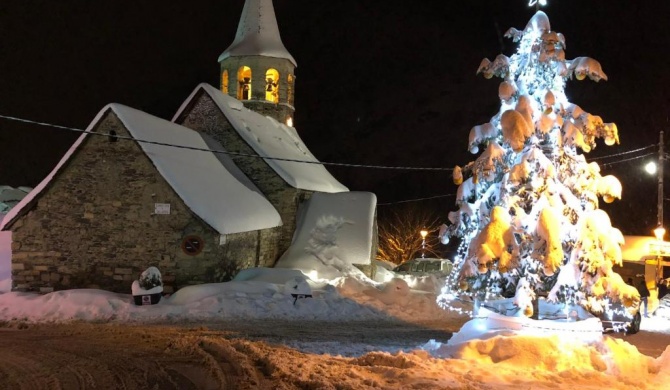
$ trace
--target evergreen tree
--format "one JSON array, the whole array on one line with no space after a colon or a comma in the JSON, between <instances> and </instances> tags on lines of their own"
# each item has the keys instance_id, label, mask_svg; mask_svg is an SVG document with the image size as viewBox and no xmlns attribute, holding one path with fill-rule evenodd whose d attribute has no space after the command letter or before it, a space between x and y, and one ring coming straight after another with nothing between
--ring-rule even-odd
<instances>
[{"instance_id":1,"label":"evergreen tree","mask_svg":"<svg viewBox=\"0 0 670 390\"><path fill-rule=\"evenodd\" d=\"M476 72L489 79L496 75L504 80L499 85L500 111L487 123L472 127L467 148L475 155L484 150L474 161L453 170L454 183L458 185L456 204L460 209L449 213L450 225L443 238L457 236L463 238L458 260L447 287L467 291L481 299L498 296L511 297L529 314L528 303L538 295L546 295L549 301L580 305L593 312L602 312L610 299L621 301L632 310L636 310L639 300L638 292L611 269L614 264L621 264L622 233L611 225L608 215L599 208L599 200L610 202L621 197L621 183L612 175L602 176L598 164L586 161L584 154L594 149L599 138L607 145L619 143L617 127L569 102L564 91L566 80L589 78L594 81L608 80L598 61L588 57L565 60L565 36L551 29L548 16L538 10L523 30L509 29L504 36L519 43L517 52L510 57L500 54L492 61L484 59Z\"/></svg>"}]
</instances>

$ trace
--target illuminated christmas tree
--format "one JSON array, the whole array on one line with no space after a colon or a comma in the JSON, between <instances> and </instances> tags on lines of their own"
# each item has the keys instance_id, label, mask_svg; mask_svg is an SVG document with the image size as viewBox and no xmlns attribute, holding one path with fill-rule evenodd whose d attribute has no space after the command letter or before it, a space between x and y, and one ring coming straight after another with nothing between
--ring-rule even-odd
<instances>
[{"instance_id":1,"label":"illuminated christmas tree","mask_svg":"<svg viewBox=\"0 0 670 390\"><path fill-rule=\"evenodd\" d=\"M612 268L614 264L621 264L622 233L612 226L607 213L599 209L599 201L611 202L621 197L621 183L612 175L602 176L598 164L586 161L584 154L595 148L597 138L609 146L619 142L617 127L569 102L564 91L566 80L588 78L596 82L608 79L597 60L587 57L565 60L566 37L551 29L547 14L538 10L523 30L509 29L504 36L519 44L516 54L510 57L500 54L492 61L484 59L476 72L488 79L494 76L504 79L499 86L500 109L489 122L474 127L470 130L468 149L479 157L462 167L455 167L453 175L455 184L459 185L456 202L459 210L449 213L450 225L442 237L444 243L453 235L462 238L458 259L447 287L451 291L465 291L482 300L498 297L515 297L514 301L528 316L533 312L531 303L539 295L546 296L548 301L577 305L596 313L607 310L610 300L621 301L633 313L639 304L639 296L635 288L628 286Z\"/></svg>"}]
</instances>

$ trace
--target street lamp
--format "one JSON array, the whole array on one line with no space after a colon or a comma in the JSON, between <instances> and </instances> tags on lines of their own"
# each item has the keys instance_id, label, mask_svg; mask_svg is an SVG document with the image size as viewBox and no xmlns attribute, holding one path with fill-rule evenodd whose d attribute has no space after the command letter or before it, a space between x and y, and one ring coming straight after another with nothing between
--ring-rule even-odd
<instances>
[{"instance_id":1,"label":"street lamp","mask_svg":"<svg viewBox=\"0 0 670 390\"><path fill-rule=\"evenodd\" d=\"M647 173L651 175L655 175L657 172L657 166L656 162L652 161L650 161L650 162L646 164L644 168Z\"/></svg>"},{"instance_id":2,"label":"street lamp","mask_svg":"<svg viewBox=\"0 0 670 390\"><path fill-rule=\"evenodd\" d=\"M422 230L421 229L420 234L422 238L422 252L421 257L424 258L425 256L425 239L428 233L426 230Z\"/></svg>"}]
</instances>

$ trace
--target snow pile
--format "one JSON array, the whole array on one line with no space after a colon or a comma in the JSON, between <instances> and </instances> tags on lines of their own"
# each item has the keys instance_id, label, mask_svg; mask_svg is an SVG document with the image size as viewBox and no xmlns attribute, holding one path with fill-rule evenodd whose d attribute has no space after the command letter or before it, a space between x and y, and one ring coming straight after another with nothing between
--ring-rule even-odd
<instances>
[{"instance_id":1,"label":"snow pile","mask_svg":"<svg viewBox=\"0 0 670 390\"><path fill-rule=\"evenodd\" d=\"M492 316L472 319L461 328L467 317L455 310L440 310L435 303L438 284L430 286L429 280L442 280L437 278L404 276L381 284L353 271L354 266L346 265L344 273L330 280L311 281L300 269L277 269L259 268L243 271L231 282L185 287L154 305L140 306L133 304L131 295L95 290L77 290L59 291L43 295L28 293L0 293L0 322L13 320L47 322L71 320L156 323L200 323L232 320L295 321L309 328L311 321L347 322L354 330L358 321L404 321L408 323L439 324L441 328L462 329L449 340L426 340L409 349L392 340L372 345L366 341L350 343L329 342L327 333L320 342L299 342L287 340L289 346L311 353L351 356L362 365L371 365L392 375L394 367L412 367L434 383L447 388L469 383L478 388L498 389L520 386L536 389L572 386L579 388L662 388L670 379L670 348L656 359L644 355L627 342L610 338L590 328L590 340L573 336L585 333L571 326L562 333L541 336L521 325L533 320L523 317ZM642 322L643 329L662 329L656 332L669 332L668 318L659 316ZM412 378L397 377L398 386L411 389ZM643 337L655 338L659 333L636 334L636 342ZM311 298L295 299L296 293L311 293ZM420 279L426 292L414 289L409 285L421 285ZM462 308L472 310L471 304L460 301ZM501 318L512 321L504 326L499 322ZM581 327L593 325L581 320ZM560 322L546 322L555 327Z\"/></svg>"},{"instance_id":2,"label":"snow pile","mask_svg":"<svg viewBox=\"0 0 670 390\"><path fill-rule=\"evenodd\" d=\"M513 337L499 336L483 339L476 339L458 344L442 344L433 340L422 347L436 356L447 359L457 359L473 366L472 375L482 375L483 385L511 384L526 381L530 383L547 383L556 388L566 387L571 384L593 388L663 388L670 379L670 348L666 348L662 355L656 359L640 354L637 348L624 341L607 337L598 342L586 343L578 339L555 336L543 337L522 335ZM535 385L531 388L546 388Z\"/></svg>"}]
</instances>

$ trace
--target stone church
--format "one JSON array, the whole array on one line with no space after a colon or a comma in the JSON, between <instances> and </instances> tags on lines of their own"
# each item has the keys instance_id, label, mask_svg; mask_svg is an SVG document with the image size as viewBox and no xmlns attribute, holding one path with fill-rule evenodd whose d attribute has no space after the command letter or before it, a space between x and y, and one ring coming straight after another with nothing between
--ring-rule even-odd
<instances>
[{"instance_id":1,"label":"stone church","mask_svg":"<svg viewBox=\"0 0 670 390\"><path fill-rule=\"evenodd\" d=\"M101 110L48 176L5 216L0 229L12 234L12 290L46 292L74 288L96 288L128 293L133 280L147 267L156 266L162 271L165 293L187 285L231 280L239 270L252 267L272 267L290 246L295 233L300 207L308 203L314 193L346 194L349 190L336 180L311 153L292 126L296 62L282 43L271 0L246 0L234 41L220 56L220 84L218 88L205 84L198 85L178 110L171 122L120 104L109 104ZM370 258L361 260L360 268L368 270L376 248L370 243Z\"/></svg>"}]
</instances>

